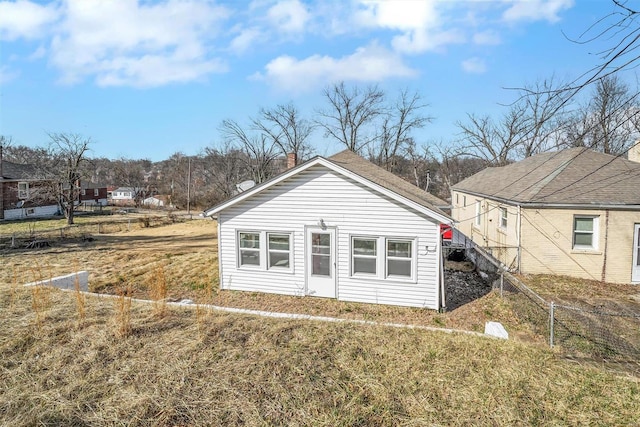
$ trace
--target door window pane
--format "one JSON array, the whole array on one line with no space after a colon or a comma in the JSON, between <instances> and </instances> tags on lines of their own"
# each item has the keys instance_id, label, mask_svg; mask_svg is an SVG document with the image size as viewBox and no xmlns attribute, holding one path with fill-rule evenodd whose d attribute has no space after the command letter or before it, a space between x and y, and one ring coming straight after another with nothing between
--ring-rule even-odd
<instances>
[{"instance_id":1,"label":"door window pane","mask_svg":"<svg viewBox=\"0 0 640 427\"><path fill-rule=\"evenodd\" d=\"M331 235L328 233L312 233L311 237L312 243L312 275L331 276Z\"/></svg>"}]
</instances>

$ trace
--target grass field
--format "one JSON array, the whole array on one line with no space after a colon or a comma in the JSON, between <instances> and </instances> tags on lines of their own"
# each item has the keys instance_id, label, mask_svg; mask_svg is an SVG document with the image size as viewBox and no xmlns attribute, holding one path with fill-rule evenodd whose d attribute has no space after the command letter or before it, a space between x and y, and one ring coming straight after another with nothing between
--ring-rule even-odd
<instances>
[{"instance_id":1,"label":"grass field","mask_svg":"<svg viewBox=\"0 0 640 427\"><path fill-rule=\"evenodd\" d=\"M9 250L1 252L0 287L0 424L16 426L49 425L405 425L640 425L640 384L637 377L590 364L567 361L545 347L511 312L508 304L493 293L449 313L350 303L311 298L294 298L217 290L215 222L194 221L165 227L145 228L97 237L92 243L67 239L42 250ZM136 296L163 295L157 283L165 283L167 296L231 306L479 330L486 320L500 320L517 340L504 341L454 334L377 326L269 319L207 311L199 306L184 310L156 304L131 304L127 298L99 298L41 288L23 289L21 283L77 270L89 269L93 288L116 293L131 288Z\"/></svg>"}]
</instances>

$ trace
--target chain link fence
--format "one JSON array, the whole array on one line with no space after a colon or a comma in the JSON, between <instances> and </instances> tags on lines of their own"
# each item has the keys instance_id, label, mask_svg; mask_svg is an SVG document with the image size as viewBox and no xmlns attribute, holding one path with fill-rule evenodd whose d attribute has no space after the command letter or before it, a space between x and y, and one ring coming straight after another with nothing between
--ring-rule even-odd
<instances>
[{"instance_id":1,"label":"chain link fence","mask_svg":"<svg viewBox=\"0 0 640 427\"><path fill-rule=\"evenodd\" d=\"M500 272L501 276L495 285L501 296L509 301L516 315L533 326L535 332L547 338L550 346L558 348L566 354L577 357L616 361L640 361L640 313L602 310L592 307L561 304L546 300L529 288L519 279L506 272Z\"/></svg>"}]
</instances>

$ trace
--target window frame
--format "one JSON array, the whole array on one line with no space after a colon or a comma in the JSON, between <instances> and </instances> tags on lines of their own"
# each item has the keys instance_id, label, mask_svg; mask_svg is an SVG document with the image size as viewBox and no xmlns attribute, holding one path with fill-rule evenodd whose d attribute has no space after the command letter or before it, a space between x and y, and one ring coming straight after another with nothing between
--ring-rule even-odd
<instances>
[{"instance_id":1,"label":"window frame","mask_svg":"<svg viewBox=\"0 0 640 427\"><path fill-rule=\"evenodd\" d=\"M261 232L258 231L238 230L236 235L237 237L236 249L237 261L237 267L240 268L257 269L261 269L263 265L262 261L262 257ZM258 248L242 248L241 243L243 234L252 235L257 235ZM258 264L242 264L242 251L257 252L258 256Z\"/></svg>"},{"instance_id":2,"label":"window frame","mask_svg":"<svg viewBox=\"0 0 640 427\"><path fill-rule=\"evenodd\" d=\"M94 195L95 197L99 196L99 190L100 189L96 188L94 190Z\"/></svg>"},{"instance_id":3,"label":"window frame","mask_svg":"<svg viewBox=\"0 0 640 427\"><path fill-rule=\"evenodd\" d=\"M475 217L474 224L478 228L482 226L482 201L480 200L476 200L475 209L476 213Z\"/></svg>"},{"instance_id":4,"label":"window frame","mask_svg":"<svg viewBox=\"0 0 640 427\"><path fill-rule=\"evenodd\" d=\"M390 278L395 279L399 278L407 280L408 279L412 279L414 276L414 269L415 265L414 260L414 244L413 240L404 239L398 238L386 238L385 241L385 278ZM409 243L409 257L390 256L389 253L389 242L404 243ZM402 261L406 262L408 260L410 263L410 275L390 274L389 261L394 261Z\"/></svg>"},{"instance_id":5,"label":"window frame","mask_svg":"<svg viewBox=\"0 0 640 427\"><path fill-rule=\"evenodd\" d=\"M599 229L599 215L586 215L578 214L573 216L572 231L572 249L579 251L598 251ZM577 222L575 222L579 219L592 219L592 231L577 230L576 227ZM576 237L578 234L583 235L591 234L591 245L576 244Z\"/></svg>"},{"instance_id":6,"label":"window frame","mask_svg":"<svg viewBox=\"0 0 640 427\"><path fill-rule=\"evenodd\" d=\"M508 225L508 209L505 207L501 207L499 208L500 214L499 225L501 229L506 229Z\"/></svg>"},{"instance_id":7,"label":"window frame","mask_svg":"<svg viewBox=\"0 0 640 427\"><path fill-rule=\"evenodd\" d=\"M29 190L30 190L28 182L18 182L17 192L18 194L18 199L23 200L25 200L29 198ZM24 189L21 189L21 186L24 186Z\"/></svg>"},{"instance_id":8,"label":"window frame","mask_svg":"<svg viewBox=\"0 0 640 427\"><path fill-rule=\"evenodd\" d=\"M418 238L415 236L382 236L362 235L359 234L350 236L350 277L355 278L361 278L374 279L391 282L399 282L416 283L417 271L417 244ZM359 239L364 240L372 240L376 242L376 273L354 272L354 241ZM410 257L402 257L388 256L388 242L400 242L409 243L410 247ZM388 260L401 260L410 262L410 276L389 274ZM368 256L362 255L355 255L364 258ZM373 259L373 256L368 257Z\"/></svg>"},{"instance_id":9,"label":"window frame","mask_svg":"<svg viewBox=\"0 0 640 427\"><path fill-rule=\"evenodd\" d=\"M265 232L266 236L266 262L265 266L267 270L291 271L293 263L292 237L292 233L279 232L275 232L269 231L270 232ZM275 249L271 249L270 244L271 243L270 238L272 236L286 236L288 240L288 250ZM285 268L284 266L271 265L271 256L272 252L275 254L282 254L286 253L288 256L288 264Z\"/></svg>"},{"instance_id":10,"label":"window frame","mask_svg":"<svg viewBox=\"0 0 640 427\"><path fill-rule=\"evenodd\" d=\"M350 252L351 256L351 276L358 276L362 275L372 277L377 277L379 270L378 263L379 265L378 255L379 241L378 243L379 238L371 236L351 236L351 248ZM374 255L355 254L355 240L368 241L373 241L375 245L374 251L375 251ZM355 258L364 259L375 259L375 272L355 272Z\"/></svg>"}]
</instances>

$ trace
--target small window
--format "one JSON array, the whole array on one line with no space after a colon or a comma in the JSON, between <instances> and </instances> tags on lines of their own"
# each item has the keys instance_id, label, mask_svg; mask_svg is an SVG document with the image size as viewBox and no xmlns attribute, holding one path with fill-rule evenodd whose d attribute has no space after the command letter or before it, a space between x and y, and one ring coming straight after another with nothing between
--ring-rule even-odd
<instances>
[{"instance_id":1,"label":"small window","mask_svg":"<svg viewBox=\"0 0 640 427\"><path fill-rule=\"evenodd\" d=\"M481 201L477 200L479 201L476 201L476 208L475 225L477 226L481 226L482 220L481 222L482 216L482 208Z\"/></svg>"},{"instance_id":2,"label":"small window","mask_svg":"<svg viewBox=\"0 0 640 427\"><path fill-rule=\"evenodd\" d=\"M466 196L463 196L463 207L466 207L467 203L466 205Z\"/></svg>"},{"instance_id":3,"label":"small window","mask_svg":"<svg viewBox=\"0 0 640 427\"><path fill-rule=\"evenodd\" d=\"M253 266L260 266L260 233L240 233L239 235L239 263L242 267L246 265Z\"/></svg>"},{"instance_id":4,"label":"small window","mask_svg":"<svg viewBox=\"0 0 640 427\"><path fill-rule=\"evenodd\" d=\"M81 192L81 193L83 196L86 195L86 189L82 189Z\"/></svg>"},{"instance_id":5,"label":"small window","mask_svg":"<svg viewBox=\"0 0 640 427\"><path fill-rule=\"evenodd\" d=\"M27 199L29 196L29 184L26 182L19 182L18 185L18 198L21 199Z\"/></svg>"},{"instance_id":6,"label":"small window","mask_svg":"<svg viewBox=\"0 0 640 427\"><path fill-rule=\"evenodd\" d=\"M508 214L507 208L501 207L500 210L501 215L500 222L500 227L503 228L507 228L507 224Z\"/></svg>"},{"instance_id":7,"label":"small window","mask_svg":"<svg viewBox=\"0 0 640 427\"><path fill-rule=\"evenodd\" d=\"M352 245L352 274L362 273L375 275L377 271L377 239L353 238Z\"/></svg>"},{"instance_id":8,"label":"small window","mask_svg":"<svg viewBox=\"0 0 640 427\"><path fill-rule=\"evenodd\" d=\"M270 234L268 236L268 264L269 268L281 268L290 269L290 257L291 253L290 248L290 235L286 234Z\"/></svg>"},{"instance_id":9,"label":"small window","mask_svg":"<svg viewBox=\"0 0 640 427\"><path fill-rule=\"evenodd\" d=\"M395 276L412 277L412 241L396 240L387 240L387 276Z\"/></svg>"},{"instance_id":10,"label":"small window","mask_svg":"<svg viewBox=\"0 0 640 427\"><path fill-rule=\"evenodd\" d=\"M597 237L598 217L576 216L574 217L573 234L573 249L597 249Z\"/></svg>"},{"instance_id":11,"label":"small window","mask_svg":"<svg viewBox=\"0 0 640 427\"><path fill-rule=\"evenodd\" d=\"M459 205L459 195L460 194L456 193L456 205Z\"/></svg>"},{"instance_id":12,"label":"small window","mask_svg":"<svg viewBox=\"0 0 640 427\"><path fill-rule=\"evenodd\" d=\"M94 195L95 197L99 196L99 189L95 188L94 191Z\"/></svg>"}]
</instances>

